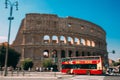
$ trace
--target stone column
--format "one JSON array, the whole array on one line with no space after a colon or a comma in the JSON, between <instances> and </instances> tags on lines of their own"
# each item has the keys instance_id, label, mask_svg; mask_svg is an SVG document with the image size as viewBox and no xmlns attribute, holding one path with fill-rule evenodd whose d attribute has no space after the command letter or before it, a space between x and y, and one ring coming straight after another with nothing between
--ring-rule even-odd
<instances>
[{"instance_id":1,"label":"stone column","mask_svg":"<svg viewBox=\"0 0 120 80\"><path fill-rule=\"evenodd\" d=\"M23 39L22 44L25 45L25 34L23 34Z\"/></svg>"},{"instance_id":2,"label":"stone column","mask_svg":"<svg viewBox=\"0 0 120 80\"><path fill-rule=\"evenodd\" d=\"M58 48L57 53L58 59L61 59L61 50L59 49Z\"/></svg>"},{"instance_id":3,"label":"stone column","mask_svg":"<svg viewBox=\"0 0 120 80\"><path fill-rule=\"evenodd\" d=\"M75 47L72 51L72 57L76 57L76 50Z\"/></svg>"},{"instance_id":4,"label":"stone column","mask_svg":"<svg viewBox=\"0 0 120 80\"><path fill-rule=\"evenodd\" d=\"M31 51L31 58L34 59L34 48L32 46Z\"/></svg>"},{"instance_id":5,"label":"stone column","mask_svg":"<svg viewBox=\"0 0 120 80\"><path fill-rule=\"evenodd\" d=\"M23 61L25 57L24 54L25 56L24 52L25 54L25 49L26 48L22 47L22 53L21 58Z\"/></svg>"},{"instance_id":6,"label":"stone column","mask_svg":"<svg viewBox=\"0 0 120 80\"><path fill-rule=\"evenodd\" d=\"M34 43L34 36L35 35L31 34L32 40L31 39L32 42L32 46Z\"/></svg>"},{"instance_id":7,"label":"stone column","mask_svg":"<svg viewBox=\"0 0 120 80\"><path fill-rule=\"evenodd\" d=\"M68 40L67 36L65 36L66 43L68 46Z\"/></svg>"},{"instance_id":8,"label":"stone column","mask_svg":"<svg viewBox=\"0 0 120 80\"><path fill-rule=\"evenodd\" d=\"M85 46L87 46L87 39L85 37Z\"/></svg>"},{"instance_id":9,"label":"stone column","mask_svg":"<svg viewBox=\"0 0 120 80\"><path fill-rule=\"evenodd\" d=\"M60 44L60 36L58 36L58 44Z\"/></svg>"},{"instance_id":10,"label":"stone column","mask_svg":"<svg viewBox=\"0 0 120 80\"><path fill-rule=\"evenodd\" d=\"M76 44L75 43L74 37L70 37L72 38L72 45Z\"/></svg>"},{"instance_id":11,"label":"stone column","mask_svg":"<svg viewBox=\"0 0 120 80\"><path fill-rule=\"evenodd\" d=\"M52 44L52 35L50 35L50 39L49 44Z\"/></svg>"},{"instance_id":12,"label":"stone column","mask_svg":"<svg viewBox=\"0 0 120 80\"><path fill-rule=\"evenodd\" d=\"M66 57L70 56L69 55L69 51L68 47L66 47L65 54Z\"/></svg>"},{"instance_id":13,"label":"stone column","mask_svg":"<svg viewBox=\"0 0 120 80\"><path fill-rule=\"evenodd\" d=\"M58 58L57 56L58 60L58 69L60 72L61 64L61 50L59 48L57 51L58 56L57 54Z\"/></svg>"},{"instance_id":14,"label":"stone column","mask_svg":"<svg viewBox=\"0 0 120 80\"><path fill-rule=\"evenodd\" d=\"M92 40L90 40L90 47L92 47Z\"/></svg>"}]
</instances>

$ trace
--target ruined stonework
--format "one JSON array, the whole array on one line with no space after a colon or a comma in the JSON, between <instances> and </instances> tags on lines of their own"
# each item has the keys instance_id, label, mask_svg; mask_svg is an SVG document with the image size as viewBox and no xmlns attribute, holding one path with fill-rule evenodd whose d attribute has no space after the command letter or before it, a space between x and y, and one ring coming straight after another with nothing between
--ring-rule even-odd
<instances>
[{"instance_id":1,"label":"ruined stonework","mask_svg":"<svg viewBox=\"0 0 120 80\"><path fill-rule=\"evenodd\" d=\"M102 56L103 61L104 61L103 65L104 65L108 63L108 55L106 45L107 47L106 40L106 32L99 26L95 24L88 21L76 18L70 17L63 18L56 16L58 15L46 14L36 14L30 13L32 14L26 14L26 16L22 21L19 29L15 40L12 45L16 51L17 50L20 54L21 52L21 60L23 60L26 58L31 58L34 62L34 67L41 67L42 65L41 66L42 61L46 58L50 58L54 60L53 57L54 57L53 54L55 54L55 57L57 58L56 62L57 60L56 64L60 67L61 58L68 57L90 56L94 56L98 55Z\"/></svg>"}]
</instances>

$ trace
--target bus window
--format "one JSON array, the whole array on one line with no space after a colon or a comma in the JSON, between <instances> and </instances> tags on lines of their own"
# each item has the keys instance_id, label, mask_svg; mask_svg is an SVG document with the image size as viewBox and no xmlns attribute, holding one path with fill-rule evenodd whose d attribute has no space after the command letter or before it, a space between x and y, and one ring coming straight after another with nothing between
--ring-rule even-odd
<instances>
[{"instance_id":1,"label":"bus window","mask_svg":"<svg viewBox=\"0 0 120 80\"><path fill-rule=\"evenodd\" d=\"M64 64L63 66L62 64L62 69L69 69L73 68L73 65L68 64Z\"/></svg>"}]
</instances>

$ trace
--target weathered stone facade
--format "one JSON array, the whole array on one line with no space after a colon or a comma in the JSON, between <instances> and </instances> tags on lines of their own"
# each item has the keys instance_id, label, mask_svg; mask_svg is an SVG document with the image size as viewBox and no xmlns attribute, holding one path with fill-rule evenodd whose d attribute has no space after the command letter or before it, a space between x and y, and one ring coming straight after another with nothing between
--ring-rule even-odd
<instances>
[{"instance_id":1,"label":"weathered stone facade","mask_svg":"<svg viewBox=\"0 0 120 80\"><path fill-rule=\"evenodd\" d=\"M60 62L61 58L67 57L71 57L76 56L76 57L83 56L93 56L98 55L102 56L104 62L103 65L107 64L108 62L108 55L106 46L106 32L99 26L95 24L81 19L70 17L63 18L56 16L58 15L46 14L36 14L30 13L32 14L26 14L26 16L23 20L21 24L15 40L12 45L14 48L16 50L21 53L21 60L24 60L25 58L29 58L33 59L35 65L33 66L41 66L41 63L46 57L53 58L53 53L55 53L58 60L57 63L60 67Z\"/></svg>"}]
</instances>

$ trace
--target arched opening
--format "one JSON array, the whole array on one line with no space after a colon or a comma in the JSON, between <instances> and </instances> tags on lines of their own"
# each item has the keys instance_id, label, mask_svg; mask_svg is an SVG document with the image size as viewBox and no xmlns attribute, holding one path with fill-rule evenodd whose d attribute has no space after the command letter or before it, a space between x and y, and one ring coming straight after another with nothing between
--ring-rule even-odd
<instances>
[{"instance_id":1,"label":"arched opening","mask_svg":"<svg viewBox=\"0 0 120 80\"><path fill-rule=\"evenodd\" d=\"M82 24L81 27L82 30L85 28Z\"/></svg>"},{"instance_id":2,"label":"arched opening","mask_svg":"<svg viewBox=\"0 0 120 80\"><path fill-rule=\"evenodd\" d=\"M53 37L52 35L52 43L58 43L58 37L54 35Z\"/></svg>"},{"instance_id":3,"label":"arched opening","mask_svg":"<svg viewBox=\"0 0 120 80\"><path fill-rule=\"evenodd\" d=\"M95 52L94 51L92 55L95 56L96 56Z\"/></svg>"},{"instance_id":4,"label":"arched opening","mask_svg":"<svg viewBox=\"0 0 120 80\"><path fill-rule=\"evenodd\" d=\"M65 58L65 51L63 49L61 52L61 58Z\"/></svg>"},{"instance_id":5,"label":"arched opening","mask_svg":"<svg viewBox=\"0 0 120 80\"><path fill-rule=\"evenodd\" d=\"M85 39L81 38L81 44L84 45L85 45Z\"/></svg>"},{"instance_id":6,"label":"arched opening","mask_svg":"<svg viewBox=\"0 0 120 80\"><path fill-rule=\"evenodd\" d=\"M80 55L78 51L76 51L76 57L80 56Z\"/></svg>"},{"instance_id":7,"label":"arched opening","mask_svg":"<svg viewBox=\"0 0 120 80\"><path fill-rule=\"evenodd\" d=\"M70 27L73 25L70 23L68 23L67 26Z\"/></svg>"},{"instance_id":8,"label":"arched opening","mask_svg":"<svg viewBox=\"0 0 120 80\"><path fill-rule=\"evenodd\" d=\"M57 56L57 50L53 50L52 53L52 58L56 58Z\"/></svg>"},{"instance_id":9,"label":"arched opening","mask_svg":"<svg viewBox=\"0 0 120 80\"><path fill-rule=\"evenodd\" d=\"M80 44L80 42L78 38L75 38L75 44L78 45Z\"/></svg>"},{"instance_id":10,"label":"arched opening","mask_svg":"<svg viewBox=\"0 0 120 80\"><path fill-rule=\"evenodd\" d=\"M64 36L60 36L60 43L66 43L66 40Z\"/></svg>"},{"instance_id":11,"label":"arched opening","mask_svg":"<svg viewBox=\"0 0 120 80\"><path fill-rule=\"evenodd\" d=\"M91 56L90 52L87 52L87 56Z\"/></svg>"},{"instance_id":12,"label":"arched opening","mask_svg":"<svg viewBox=\"0 0 120 80\"><path fill-rule=\"evenodd\" d=\"M49 51L48 50L44 50L43 55L44 58L49 58Z\"/></svg>"},{"instance_id":13,"label":"arched opening","mask_svg":"<svg viewBox=\"0 0 120 80\"><path fill-rule=\"evenodd\" d=\"M70 37L68 37L68 43L69 45L73 44L73 39Z\"/></svg>"},{"instance_id":14,"label":"arched opening","mask_svg":"<svg viewBox=\"0 0 120 80\"><path fill-rule=\"evenodd\" d=\"M67 51L69 52L68 55L68 57L72 57L72 51L71 50Z\"/></svg>"},{"instance_id":15,"label":"arched opening","mask_svg":"<svg viewBox=\"0 0 120 80\"><path fill-rule=\"evenodd\" d=\"M43 39L44 41L44 43L49 43L50 41L50 37L47 35L45 35Z\"/></svg>"},{"instance_id":16,"label":"arched opening","mask_svg":"<svg viewBox=\"0 0 120 80\"><path fill-rule=\"evenodd\" d=\"M82 52L82 56L85 56L85 54L83 50Z\"/></svg>"}]
</instances>

